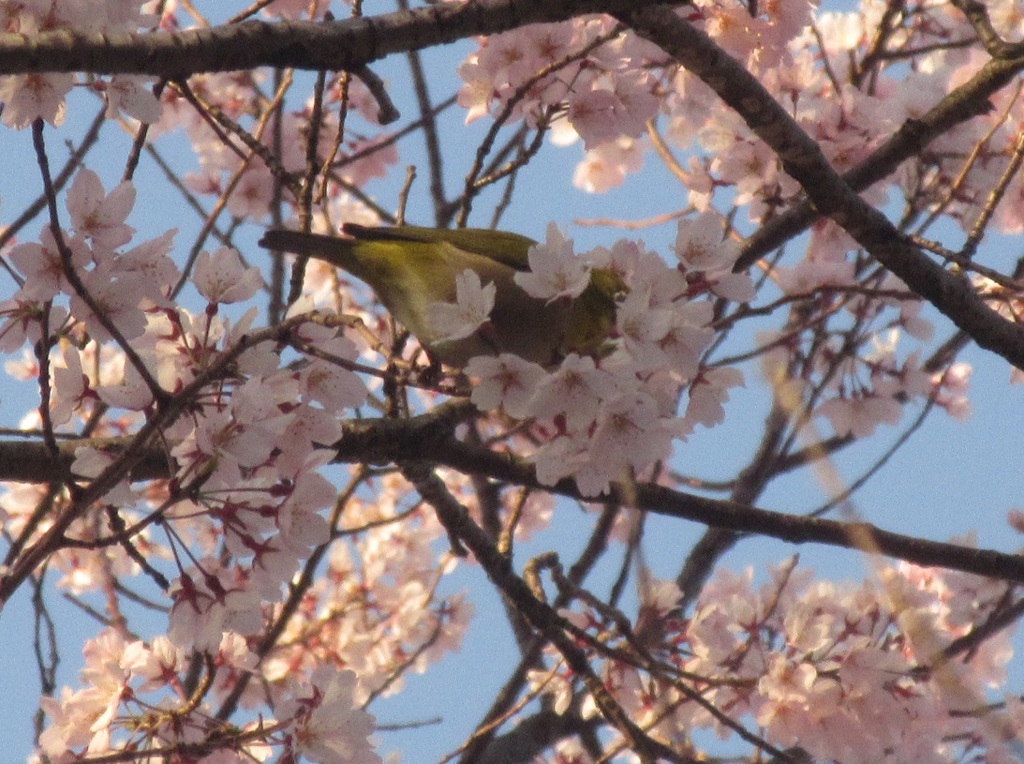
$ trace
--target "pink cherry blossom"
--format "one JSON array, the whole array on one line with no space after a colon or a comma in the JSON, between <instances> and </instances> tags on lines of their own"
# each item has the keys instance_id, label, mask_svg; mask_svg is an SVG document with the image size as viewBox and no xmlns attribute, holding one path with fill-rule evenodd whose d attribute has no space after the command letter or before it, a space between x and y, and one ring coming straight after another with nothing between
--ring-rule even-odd
<instances>
[{"instance_id":1,"label":"pink cherry blossom","mask_svg":"<svg viewBox=\"0 0 1024 764\"><path fill-rule=\"evenodd\" d=\"M456 276L456 303L437 302L428 306L427 313L428 322L444 341L452 341L470 337L487 321L494 306L496 287L493 283L482 284L480 277L475 271L468 269Z\"/></svg>"},{"instance_id":2,"label":"pink cherry blossom","mask_svg":"<svg viewBox=\"0 0 1024 764\"><path fill-rule=\"evenodd\" d=\"M83 373L80 355L76 348L70 347L63 351L63 365L55 365L52 372L54 390L51 399L51 420L54 425L66 424L83 405L83 400L89 395L89 385L88 380Z\"/></svg>"},{"instance_id":3,"label":"pink cherry blossom","mask_svg":"<svg viewBox=\"0 0 1024 764\"><path fill-rule=\"evenodd\" d=\"M222 569L214 559L206 558L200 561L200 568L182 574L172 586L171 595L174 603L170 611L168 637L178 648L215 651L220 643L224 632L236 631L244 635L256 633L262 623L259 593L248 584L247 577L239 570Z\"/></svg>"},{"instance_id":4,"label":"pink cherry blossom","mask_svg":"<svg viewBox=\"0 0 1024 764\"><path fill-rule=\"evenodd\" d=\"M279 709L279 715L292 720L289 727L290 749L296 753L300 753L319 764L380 764L382 760L372 749L369 739L375 724L373 716L354 706L356 675L352 672L323 667L315 672L310 680L310 686L306 693Z\"/></svg>"},{"instance_id":5,"label":"pink cherry blossom","mask_svg":"<svg viewBox=\"0 0 1024 764\"><path fill-rule=\"evenodd\" d=\"M708 427L723 422L725 415L724 403L728 400L728 388L744 385L743 376L739 369L729 368L704 370L691 386L689 393L689 400L686 411L686 418L695 420Z\"/></svg>"},{"instance_id":6,"label":"pink cherry blossom","mask_svg":"<svg viewBox=\"0 0 1024 764\"><path fill-rule=\"evenodd\" d=\"M97 397L109 406L136 411L141 411L148 407L153 402L153 392L139 370L134 365L121 362L122 377L118 380L99 385L95 389ZM111 363L112 369L117 364Z\"/></svg>"},{"instance_id":7,"label":"pink cherry blossom","mask_svg":"<svg viewBox=\"0 0 1024 764\"><path fill-rule=\"evenodd\" d=\"M618 127L616 115L624 107L613 91L601 88L585 89L571 100L567 117L573 127L583 140L586 148L590 149L615 139L621 134Z\"/></svg>"},{"instance_id":8,"label":"pink cherry blossom","mask_svg":"<svg viewBox=\"0 0 1024 764\"><path fill-rule=\"evenodd\" d=\"M119 661L121 666L131 672L133 677L139 677L145 680L138 688L140 693L161 688L186 667L186 657L164 634L154 638L151 644L147 646L141 641L135 641L127 644Z\"/></svg>"},{"instance_id":9,"label":"pink cherry blossom","mask_svg":"<svg viewBox=\"0 0 1024 764\"><path fill-rule=\"evenodd\" d=\"M960 362L953 365L944 372L935 374L933 378L934 383L940 388L936 398L936 403L941 406L952 416L957 420L964 421L970 416L971 406L967 396L970 380L973 370L970 364Z\"/></svg>"},{"instance_id":10,"label":"pink cherry blossom","mask_svg":"<svg viewBox=\"0 0 1024 764\"><path fill-rule=\"evenodd\" d=\"M668 308L655 307L651 305L651 295L649 290L635 288L629 292L619 306L616 315L616 326L625 348L639 369L650 369L664 365L668 360L660 345L669 333L673 320L673 312Z\"/></svg>"},{"instance_id":11,"label":"pink cherry blossom","mask_svg":"<svg viewBox=\"0 0 1024 764\"><path fill-rule=\"evenodd\" d=\"M93 88L104 94L107 104L106 118L112 119L122 113L145 124L153 124L160 119L163 108L151 89L152 79L129 75L115 75L108 81L98 81L93 84Z\"/></svg>"},{"instance_id":12,"label":"pink cherry blossom","mask_svg":"<svg viewBox=\"0 0 1024 764\"><path fill-rule=\"evenodd\" d=\"M105 251L113 250L129 241L134 233L134 229L124 223L135 203L136 191L131 181L124 181L114 188L109 194L105 194L102 184L97 174L88 168L82 168L76 175L68 191L66 204L76 233L92 241L94 246Z\"/></svg>"},{"instance_id":13,"label":"pink cherry blossom","mask_svg":"<svg viewBox=\"0 0 1024 764\"><path fill-rule=\"evenodd\" d=\"M257 268L244 266L237 250L229 247L222 247L211 253L201 252L196 260L194 282L200 294L212 303L228 304L248 300L262 287L262 276Z\"/></svg>"},{"instance_id":14,"label":"pink cherry blossom","mask_svg":"<svg viewBox=\"0 0 1024 764\"><path fill-rule=\"evenodd\" d=\"M168 304L167 298L181 274L170 255L177 230L173 229L160 236L143 242L125 252L107 260L115 269L120 279L130 275L139 275L141 288L138 294L140 302L147 300L156 305L164 306Z\"/></svg>"},{"instance_id":15,"label":"pink cherry blossom","mask_svg":"<svg viewBox=\"0 0 1024 764\"><path fill-rule=\"evenodd\" d=\"M816 413L829 419L833 429L838 436L851 435L855 437L865 437L871 435L880 423L895 424L902 418L903 409L894 398L886 396L866 395L858 395L853 397L831 399L824 402L817 408Z\"/></svg>"},{"instance_id":16,"label":"pink cherry blossom","mask_svg":"<svg viewBox=\"0 0 1024 764\"><path fill-rule=\"evenodd\" d=\"M246 166L228 199L228 210L235 216L257 220L263 218L267 213L273 198L273 177L269 169L262 162L254 161Z\"/></svg>"},{"instance_id":17,"label":"pink cherry blossom","mask_svg":"<svg viewBox=\"0 0 1024 764\"><path fill-rule=\"evenodd\" d=\"M590 282L590 272L585 262L574 254L572 241L567 239L552 222L548 227L546 241L530 248L528 255L530 271L517 273L514 277L517 284L533 297L550 301L561 297L574 298L582 294Z\"/></svg>"},{"instance_id":18,"label":"pink cherry blossom","mask_svg":"<svg viewBox=\"0 0 1024 764\"><path fill-rule=\"evenodd\" d=\"M45 226L40 232L39 243L29 242L17 245L8 254L9 259L26 279L19 293L22 297L41 301L51 299L61 292L70 293L71 288L66 279L64 268L57 243L49 226ZM91 261L91 253L85 241L77 237L71 238L65 235L64 241L71 253L71 264L81 269Z\"/></svg>"},{"instance_id":19,"label":"pink cherry blossom","mask_svg":"<svg viewBox=\"0 0 1024 764\"><path fill-rule=\"evenodd\" d=\"M811 292L824 286L846 286L854 283L854 265L849 262L826 262L804 261L792 267L781 266L775 269L775 278L780 288L787 294L802 294Z\"/></svg>"},{"instance_id":20,"label":"pink cherry blossom","mask_svg":"<svg viewBox=\"0 0 1024 764\"><path fill-rule=\"evenodd\" d=\"M467 374L478 379L471 394L471 401L481 410L489 410L501 408L512 417L521 418L529 413L529 402L542 379L546 378L546 373L542 367L512 354L501 354L497 357L479 356L471 359L465 369Z\"/></svg>"},{"instance_id":21,"label":"pink cherry blossom","mask_svg":"<svg viewBox=\"0 0 1024 764\"><path fill-rule=\"evenodd\" d=\"M300 388L305 398L319 402L329 411L337 411L346 408L352 408L364 403L366 396L366 389L360 378L350 371L339 366L320 359L310 359L309 363L300 371ZM344 337L335 337L318 342L318 348L338 358L354 361L357 356L355 343Z\"/></svg>"},{"instance_id":22,"label":"pink cherry blossom","mask_svg":"<svg viewBox=\"0 0 1024 764\"><path fill-rule=\"evenodd\" d=\"M592 440L588 447L586 458L578 457L581 463L575 474L577 483L584 494L590 496L597 495L606 490L610 482L626 479L628 468L644 469L659 459L667 458L674 432L660 419L655 401L645 394L632 393L608 400L602 406Z\"/></svg>"},{"instance_id":23,"label":"pink cherry blossom","mask_svg":"<svg viewBox=\"0 0 1024 764\"><path fill-rule=\"evenodd\" d=\"M715 212L704 212L692 220L683 219L679 222L675 247L675 253L686 266L695 270L706 271L722 270L730 268L738 255L738 248L734 241L723 240L722 220Z\"/></svg>"},{"instance_id":24,"label":"pink cherry blossom","mask_svg":"<svg viewBox=\"0 0 1024 764\"><path fill-rule=\"evenodd\" d=\"M104 263L93 270L82 274L81 281L93 304L126 340L138 339L145 332L146 316L139 304L139 295L144 294L148 286L143 274L119 273L115 264ZM84 323L89 334L98 341L106 341L112 338L104 323L83 296L76 293L71 298L70 313Z\"/></svg>"},{"instance_id":25,"label":"pink cherry blossom","mask_svg":"<svg viewBox=\"0 0 1024 764\"><path fill-rule=\"evenodd\" d=\"M9 75L0 77L0 100L4 105L2 120L3 124L18 129L28 127L35 119L40 118L55 126L63 125L65 115L65 97L74 84L74 75L63 73L34 73L23 75Z\"/></svg>"},{"instance_id":26,"label":"pink cherry blossom","mask_svg":"<svg viewBox=\"0 0 1024 764\"><path fill-rule=\"evenodd\" d=\"M11 299L0 301L0 351L7 353L13 352L27 343L32 344L39 341L45 329L51 336L63 323L67 316L67 310L60 306L52 306L48 311L44 311L43 305L35 299L25 299L16 295Z\"/></svg>"},{"instance_id":27,"label":"pink cherry blossom","mask_svg":"<svg viewBox=\"0 0 1024 764\"><path fill-rule=\"evenodd\" d=\"M642 141L628 137L621 136L612 141L605 142L587 151L582 161L577 166L573 176L573 185L589 193L603 193L620 186L629 174L639 172L643 167L644 145Z\"/></svg>"},{"instance_id":28,"label":"pink cherry blossom","mask_svg":"<svg viewBox=\"0 0 1024 764\"><path fill-rule=\"evenodd\" d=\"M569 431L579 431L595 420L602 401L615 396L620 392L620 382L612 373L597 367L592 358L571 354L566 357L557 370L538 381L528 407L535 416L550 419L564 414Z\"/></svg>"}]
</instances>

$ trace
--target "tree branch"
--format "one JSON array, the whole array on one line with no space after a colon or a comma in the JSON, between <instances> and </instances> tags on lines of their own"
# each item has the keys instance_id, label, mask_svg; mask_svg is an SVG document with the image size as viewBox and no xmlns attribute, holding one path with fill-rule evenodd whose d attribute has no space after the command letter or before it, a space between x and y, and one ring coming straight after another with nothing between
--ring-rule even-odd
<instances>
[{"instance_id":1,"label":"tree branch","mask_svg":"<svg viewBox=\"0 0 1024 764\"><path fill-rule=\"evenodd\" d=\"M65 29L44 32L36 35L0 34L0 75L36 72L75 72L143 74L173 80L199 73L240 70L268 66L315 70L354 70L388 55L438 46L476 35L493 34L528 24L561 21L583 14L624 12L635 5L635 0L473 0L462 3L443 3L415 10L333 21L247 22L181 31L132 34L85 34ZM679 5L679 0L646 0Z\"/></svg>"},{"instance_id":2,"label":"tree branch","mask_svg":"<svg viewBox=\"0 0 1024 764\"><path fill-rule=\"evenodd\" d=\"M611 499L626 506L736 532L759 534L795 544L813 543L864 551L863 539L870 539L872 551L923 566L935 566L1024 584L1024 556L933 541L885 531L869 523L853 523L791 515L731 501L712 499L651 484L626 485L613 485ZM596 497L583 496L572 480L563 480L554 486L541 485L530 462L456 440L451 434L455 425L473 414L474 408L466 402L444 404L432 412L406 420L372 419L345 422L343 438L335 444L337 462L381 463L428 460L432 464L550 492L581 501L594 501ZM0 480L47 482L68 473L75 449L83 445L121 451L137 441L131 438L60 442L60 459L55 463L42 443L0 442ZM167 477L167 452L153 447L145 451L136 447L132 454L133 480ZM12 468L19 465L26 471L18 475Z\"/></svg>"}]
</instances>

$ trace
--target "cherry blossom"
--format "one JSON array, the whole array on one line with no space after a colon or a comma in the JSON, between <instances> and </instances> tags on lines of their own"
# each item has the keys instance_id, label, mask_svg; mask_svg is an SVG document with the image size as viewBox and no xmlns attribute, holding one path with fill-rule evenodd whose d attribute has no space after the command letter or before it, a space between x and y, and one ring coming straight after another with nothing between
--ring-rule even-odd
<instances>
[{"instance_id":1,"label":"cherry blossom","mask_svg":"<svg viewBox=\"0 0 1024 764\"><path fill-rule=\"evenodd\" d=\"M200 293L212 303L221 303L228 304L247 300L255 294L262 284L262 279L258 269L251 267L244 267L237 251L232 248L222 247L212 253L201 252L196 260L194 282Z\"/></svg>"},{"instance_id":2,"label":"cherry blossom","mask_svg":"<svg viewBox=\"0 0 1024 764\"><path fill-rule=\"evenodd\" d=\"M589 453L590 461L587 472L577 474L577 481L585 495L595 495L607 489L607 482L612 479L623 479L629 466L644 468L656 461L668 456L670 443L673 435L672 429L659 420L657 403L649 395L632 393L606 400L600 412Z\"/></svg>"},{"instance_id":3,"label":"cherry blossom","mask_svg":"<svg viewBox=\"0 0 1024 764\"><path fill-rule=\"evenodd\" d=\"M673 312L667 308L658 308L651 305L651 293L647 290L633 289L620 304L616 316L617 329L625 347L639 368L645 369L658 367L666 363L667 357L659 345L669 333L673 318Z\"/></svg>"},{"instance_id":4,"label":"cherry blossom","mask_svg":"<svg viewBox=\"0 0 1024 764\"><path fill-rule=\"evenodd\" d=\"M300 372L300 388L304 397L319 402L329 411L336 411L346 408L353 408L363 403L366 396L366 387L355 374L334 364L330 364L313 358ZM355 343L345 337L334 337L317 339L318 347L336 358L354 361L357 355Z\"/></svg>"},{"instance_id":5,"label":"cherry blossom","mask_svg":"<svg viewBox=\"0 0 1024 764\"><path fill-rule=\"evenodd\" d=\"M166 306L168 302L167 297L180 274L170 255L176 231L172 229L161 236L141 243L109 260L121 278L128 276L141 276L140 304L145 305L147 300L155 306Z\"/></svg>"},{"instance_id":6,"label":"cherry blossom","mask_svg":"<svg viewBox=\"0 0 1024 764\"><path fill-rule=\"evenodd\" d=\"M804 261L793 267L780 267L776 269L774 276L780 288L786 293L795 294L807 293L824 286L845 286L854 282L854 267L852 263L846 262L826 262Z\"/></svg>"},{"instance_id":7,"label":"cherry blossom","mask_svg":"<svg viewBox=\"0 0 1024 764\"><path fill-rule=\"evenodd\" d=\"M76 233L90 240L94 246L104 251L113 250L131 240L135 230L124 223L135 203L136 191L132 183L124 181L106 195L98 175L88 168L82 168L76 175L68 191L66 204Z\"/></svg>"},{"instance_id":8,"label":"cherry blossom","mask_svg":"<svg viewBox=\"0 0 1024 764\"><path fill-rule=\"evenodd\" d=\"M71 288L67 281L57 241L49 227L44 227L40 232L39 243L31 242L20 244L13 248L8 255L11 261L25 278L19 294L23 297L38 301L51 299L61 292L70 293ZM82 267L91 260L90 250L82 238L65 238L64 240L71 254L70 260L74 266Z\"/></svg>"},{"instance_id":9,"label":"cherry blossom","mask_svg":"<svg viewBox=\"0 0 1024 764\"><path fill-rule=\"evenodd\" d=\"M590 149L616 138L620 134L615 115L625 107L613 91L599 88L586 90L570 102L567 118L583 140L586 148Z\"/></svg>"},{"instance_id":10,"label":"cherry blossom","mask_svg":"<svg viewBox=\"0 0 1024 764\"><path fill-rule=\"evenodd\" d=\"M723 422L725 415L724 403L728 400L728 388L744 385L742 372L734 368L721 368L703 371L690 388L689 401L686 411L686 418L695 420L708 427Z\"/></svg>"},{"instance_id":11,"label":"cherry blossom","mask_svg":"<svg viewBox=\"0 0 1024 764\"><path fill-rule=\"evenodd\" d=\"M303 755L320 764L379 764L382 760L372 749L367 738L374 728L374 719L370 714L354 707L353 693L356 677L352 671L336 671L323 667L311 676L312 692L308 697L300 696L279 711L283 717L295 717L289 730L292 750Z\"/></svg>"},{"instance_id":12,"label":"cherry blossom","mask_svg":"<svg viewBox=\"0 0 1024 764\"><path fill-rule=\"evenodd\" d=\"M9 75L0 77L0 100L4 105L2 124L18 129L26 128L37 118L43 119L55 126L63 124L65 117L65 96L71 89L74 83L74 76L70 74L52 74L37 73L25 75Z\"/></svg>"},{"instance_id":13,"label":"cherry blossom","mask_svg":"<svg viewBox=\"0 0 1024 764\"><path fill-rule=\"evenodd\" d=\"M109 322L125 340L135 340L145 332L146 316L139 304L138 295L145 292L151 285L142 274L122 273L114 263L103 263L93 270L82 275L83 294L76 293L71 297L70 308L71 315L82 322L91 336L98 341L108 341L113 338L105 323Z\"/></svg>"},{"instance_id":14,"label":"cherry blossom","mask_svg":"<svg viewBox=\"0 0 1024 764\"><path fill-rule=\"evenodd\" d=\"M449 341L463 339L472 335L488 320L495 301L496 289L494 283L482 284L480 277L476 272L468 269L455 277L456 299L455 303L440 302L431 304L427 310L427 318L432 328L438 332L442 340Z\"/></svg>"},{"instance_id":15,"label":"cherry blossom","mask_svg":"<svg viewBox=\"0 0 1024 764\"><path fill-rule=\"evenodd\" d=\"M180 649L216 650L226 631L237 631L244 635L255 633L261 626L260 599L258 591L248 585L248 578L243 572L222 569L215 559L206 558L190 573L182 573L171 592L174 603L170 612L168 638Z\"/></svg>"},{"instance_id":16,"label":"cherry blossom","mask_svg":"<svg viewBox=\"0 0 1024 764\"><path fill-rule=\"evenodd\" d=\"M551 419L558 415L564 415L569 431L580 431L594 421L598 413L601 401L613 397L619 392L620 382L612 373L597 366L592 358L569 354L556 371L535 383L535 391L528 405L530 411L543 419Z\"/></svg>"},{"instance_id":17,"label":"cherry blossom","mask_svg":"<svg viewBox=\"0 0 1024 764\"><path fill-rule=\"evenodd\" d=\"M67 316L66 308L52 305L48 311L36 300L15 297L0 302L0 351L7 353L14 352L26 344L35 344L45 332L50 336L63 324Z\"/></svg>"},{"instance_id":18,"label":"cherry blossom","mask_svg":"<svg viewBox=\"0 0 1024 764\"><path fill-rule=\"evenodd\" d=\"M632 138L619 136L616 140L603 143L596 147L587 151L584 159L577 167L573 176L573 185L590 193L603 193L621 185L629 174L639 172L643 166L644 148L642 142Z\"/></svg>"},{"instance_id":19,"label":"cherry blossom","mask_svg":"<svg viewBox=\"0 0 1024 764\"><path fill-rule=\"evenodd\" d=\"M89 393L88 381L83 372L80 353L74 347L65 348L63 355L64 365L55 367L53 373L54 395L51 399L51 420L56 426L68 423Z\"/></svg>"},{"instance_id":20,"label":"cherry blossom","mask_svg":"<svg viewBox=\"0 0 1024 764\"><path fill-rule=\"evenodd\" d=\"M586 288L590 282L590 273L584 261L574 255L572 241L567 239L552 222L547 229L547 237L544 244L532 247L528 253L529 271L517 273L514 277L517 284L533 297L551 301L562 297L571 298L578 297Z\"/></svg>"},{"instance_id":21,"label":"cherry blossom","mask_svg":"<svg viewBox=\"0 0 1024 764\"><path fill-rule=\"evenodd\" d=\"M738 254L736 243L722 240L722 221L718 215L710 211L702 213L692 220L682 219L678 226L675 251L680 260L689 268L701 271L711 271L724 269L730 267Z\"/></svg>"},{"instance_id":22,"label":"cherry blossom","mask_svg":"<svg viewBox=\"0 0 1024 764\"><path fill-rule=\"evenodd\" d=\"M231 213L239 217L258 219L264 217L269 210L272 199L273 178L268 168L260 162L252 162L245 167L228 200L228 208Z\"/></svg>"},{"instance_id":23,"label":"cherry blossom","mask_svg":"<svg viewBox=\"0 0 1024 764\"><path fill-rule=\"evenodd\" d=\"M106 118L111 119L122 113L143 123L150 124L157 122L161 118L162 110L160 102L152 92L150 79L123 75L115 75L108 82L100 81L93 83L93 88L102 93L107 103Z\"/></svg>"},{"instance_id":24,"label":"cherry blossom","mask_svg":"<svg viewBox=\"0 0 1024 764\"><path fill-rule=\"evenodd\" d=\"M545 371L538 365L511 354L501 354L496 357L481 356L470 360L466 368L467 374L478 379L473 388L471 399L476 406L482 410L488 410L502 407L509 415L519 418L525 416L528 411L528 404L538 384L546 375Z\"/></svg>"}]
</instances>

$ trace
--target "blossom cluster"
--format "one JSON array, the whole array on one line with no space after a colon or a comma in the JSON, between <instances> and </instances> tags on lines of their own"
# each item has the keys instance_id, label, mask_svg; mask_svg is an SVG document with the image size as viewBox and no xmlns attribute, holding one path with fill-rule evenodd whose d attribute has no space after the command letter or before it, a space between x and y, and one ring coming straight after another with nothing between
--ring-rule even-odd
<instances>
[{"instance_id":1,"label":"blossom cluster","mask_svg":"<svg viewBox=\"0 0 1024 764\"><path fill-rule=\"evenodd\" d=\"M400 478L384 478L369 500L350 500L341 534L352 542L332 544L327 570L303 595L299 606L289 614L278 645L262 656L256 652L261 633L283 616L283 604L272 605L278 593L258 590L253 584L257 576L240 567L226 568L213 557L201 561L196 571L184 574L174 585L177 601L168 637L157 637L150 643L130 642L112 628L86 644L80 690L64 688L59 696L42 701L50 722L39 745L56 762L74 753L98 754L131 746L156 750L201 743L217 762L264 760L283 751L319 762L378 761L366 743L373 721L361 708L373 696L401 691L404 671L422 672L459 644L472 609L460 595L438 598L433 590L451 565L438 562L432 545L442 533L432 514L421 509L412 516L399 505L408 489ZM170 513L166 523L183 536L188 533L207 546L219 539L230 545L231 525L195 506ZM200 648L209 657L210 696L197 706L186 689L190 650ZM260 712L260 720L238 728L217 721L215 701L223 702L242 683L241 706L249 713ZM81 569L69 587L79 593L105 585L103 575L133 573L124 564L115 568L98 555L92 570ZM169 550L155 541L144 546L150 556L166 556Z\"/></svg>"},{"instance_id":2,"label":"blossom cluster","mask_svg":"<svg viewBox=\"0 0 1024 764\"><path fill-rule=\"evenodd\" d=\"M482 39L479 50L460 66L459 73L465 83L459 94L459 102L466 110L466 122L491 114L496 115L508 109L508 119L524 119L534 125L549 121L555 116L564 116L589 149L621 136L636 138L643 133L647 121L657 113L659 100L653 91L655 79L635 63L655 52L650 45L631 35L609 35L615 23L608 17L597 17L581 21L525 26L511 32ZM606 36L615 38L599 46L594 45ZM590 50L586 56L565 53Z\"/></svg>"},{"instance_id":3,"label":"blossom cluster","mask_svg":"<svg viewBox=\"0 0 1024 764\"><path fill-rule=\"evenodd\" d=\"M947 762L985 749L987 761L1016 761L1004 734L1024 713L1020 699L1000 698L1007 706L988 705L990 688L1001 684L1012 651L1007 632L946 656L943 651L970 632L980 615L996 612L1006 594L1005 583L903 564L878 570L878 577L858 585L814 581L813 572L790 563L772 570L768 581L757 586L751 568L739 574L722 570L707 584L692 612L683 618L676 607L680 592L671 582L651 582L630 635L622 634L622 619L585 606L562 613L585 636L606 686L635 723L661 741L681 743L703 728L725 739L737 734L739 726L754 722L759 738L778 749L801 748L815 761L870 762ZM552 667L531 672L531 687L550 698L559 714L571 708L588 717L597 709L572 673L555 660ZM589 761L588 757L561 758L558 752L549 761ZM711 707L727 711L723 717L710 712Z\"/></svg>"},{"instance_id":4,"label":"blossom cluster","mask_svg":"<svg viewBox=\"0 0 1024 764\"><path fill-rule=\"evenodd\" d=\"M236 251L225 248L198 256L191 281L207 307L196 315L169 299L180 273L169 257L173 231L125 250L135 232L124 222L135 200L134 186L124 182L107 195L94 172L81 168L66 195L71 228L56 232L45 226L37 242L19 243L8 254L22 281L19 290L0 305L0 335L6 348L17 348L27 340L55 350L41 360L22 361L20 374L38 376L40 363L52 364L47 408L23 424L66 431L103 414L94 436L135 431L144 419L157 425L177 469L169 480L140 489L121 481L74 519L67 531L81 544L54 552L52 563L64 573L63 584L76 593L107 587L111 576L137 572L137 556L144 551L151 564L175 559L177 576L170 590L169 644L132 648L135 652L197 649L216 656L229 638L244 657L222 669L252 672L258 661L244 641L265 629L282 589L312 549L332 538L322 510L333 505L337 491L316 469L330 460L328 445L341 437L339 413L361 404L367 393L361 380L343 365L355 357L355 345L332 327L303 321L302 304L293 307L292 334L274 336L300 346L315 346L333 360L314 358L282 366L278 342L253 340L254 307L234 323L221 313L231 303L249 301L263 283L257 271L243 266ZM215 729L207 722L186 723L172 706L157 705L166 722L140 727L119 712L148 714L147 705L132 707L131 682L140 676L135 657L103 657L82 675L86 688L46 703L53 722L41 744L51 756L82 748L93 754L132 742L145 729L153 746L189 744ZM357 714L338 753L324 753L335 743L308 743L325 735L323 715L336 716L338 702L351 702L351 681L322 678L308 703L302 687L327 660L279 683L295 704L300 728L293 735L282 720L282 740L302 739L318 761L352 760L350 747L364 745L368 722ZM46 486L10 491L3 496L3 516L8 532L42 539L61 511L72 512L70 495L60 496L48 517L32 519ZM120 458L113 452L82 446L71 469L85 483L106 473ZM131 548L103 541L121 532L110 517L133 526ZM192 389L186 408L169 406L170 394ZM158 542L149 528L156 520L166 532L166 542ZM100 653L110 639L127 650L116 633L96 644ZM173 665L167 664L162 681L173 684ZM177 704L196 714L179 690Z\"/></svg>"},{"instance_id":5,"label":"blossom cluster","mask_svg":"<svg viewBox=\"0 0 1024 764\"><path fill-rule=\"evenodd\" d=\"M635 242L625 240L579 257L557 228L550 225L546 241L529 252L530 270L517 274L516 280L530 296L544 300L575 299L589 286L594 268L613 275L623 286L608 347L596 357L570 353L552 370L508 353L472 359L465 370L474 381L471 399L482 411L500 408L513 419L532 421L541 444L534 455L539 480L546 485L571 476L585 495L599 495L614 481L628 479L669 456L673 440L685 438L697 424L711 426L722 421L729 388L742 383L742 375L732 367L704 368L701 353L714 337L712 297L718 296L743 301L753 296L748 277L730 272L737 250L724 236L722 221L710 212L692 221L681 221L676 246L676 268ZM486 319L482 311L474 311L473 321ZM683 396L686 400L684 415L678 415Z\"/></svg>"},{"instance_id":6,"label":"blossom cluster","mask_svg":"<svg viewBox=\"0 0 1024 764\"><path fill-rule=\"evenodd\" d=\"M43 707L53 721L40 737L40 750L54 763L75 761L78 753L96 755L119 749L144 749L170 756L188 751L208 762L239 762L266 761L278 751L293 760L300 755L317 762L350 762L354 764L379 764L381 758L373 752L368 740L374 726L373 717L357 705L358 686L354 672L322 667L312 674L297 692L281 698L275 709L275 718L265 716L240 728L222 722L205 704L197 705L187 694L188 653L160 635L147 644L139 640L129 641L110 627L84 644L84 665L79 675L86 688L74 692L65 687L60 698L43 698ZM213 653L212 664L220 671L252 671L258 659L237 635L227 634ZM210 736L220 741L215 745L206 741Z\"/></svg>"}]
</instances>

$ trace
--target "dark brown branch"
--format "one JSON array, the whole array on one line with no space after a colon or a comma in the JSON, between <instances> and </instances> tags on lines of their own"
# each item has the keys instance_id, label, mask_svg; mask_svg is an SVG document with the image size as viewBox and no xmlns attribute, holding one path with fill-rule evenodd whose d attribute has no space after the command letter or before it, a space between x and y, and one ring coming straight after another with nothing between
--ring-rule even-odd
<instances>
[{"instance_id":1,"label":"dark brown branch","mask_svg":"<svg viewBox=\"0 0 1024 764\"><path fill-rule=\"evenodd\" d=\"M492 743L503 720L510 716L519 695L529 676L529 671L537 666L546 643L543 637L537 636L523 652L523 656L495 697L493 702L468 739L461 760L461 764L483 764L484 759L497 760L492 755ZM579 587L607 548L609 538L616 519L621 511L621 507L609 501L605 506L592 532L587 544L574 564L570 567L567 578L573 587ZM568 593L560 590L553 603L557 611L569 603ZM495 740L495 749L500 748L500 744Z\"/></svg>"},{"instance_id":2,"label":"dark brown branch","mask_svg":"<svg viewBox=\"0 0 1024 764\"><path fill-rule=\"evenodd\" d=\"M0 34L0 74L19 74L33 72L75 72L144 74L176 81L197 73L251 69L262 66L291 67L304 70L357 71L369 63L394 53L419 50L482 34L492 34L528 24L561 21L583 14L622 12L636 6L635 0L470 0L464 3L443 3L411 11L333 21L247 22L175 32L136 34L87 34L66 30L47 31L36 35Z\"/></svg>"},{"instance_id":3,"label":"dark brown branch","mask_svg":"<svg viewBox=\"0 0 1024 764\"><path fill-rule=\"evenodd\" d=\"M814 543L857 550L864 548L861 539L870 539L872 551L920 565L941 567L993 578L1024 583L1024 556L937 542L885 531L867 523L852 523L790 515L730 501L716 500L651 484L628 486L613 486L611 500L647 511L746 534L758 534L795 544ZM455 440L451 435L454 426L473 414L472 405L462 402L442 406L431 413L406 420L374 419L345 422L345 436L335 445L338 462L386 463L429 459L432 464L535 488L582 501L596 500L582 495L572 480L564 480L553 486L540 485L532 465L507 453L494 452ZM0 480L29 480L28 473L35 474L35 482L46 482L68 473L74 450L85 445L119 451L136 443L130 461L134 480L167 477L167 452L156 448L142 449L135 438L60 442L60 461L55 464L41 443L0 442ZM19 475L13 469L16 465L26 470Z\"/></svg>"}]
</instances>

